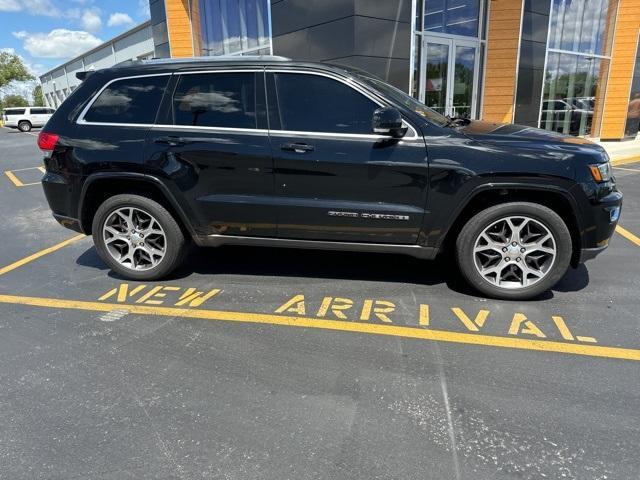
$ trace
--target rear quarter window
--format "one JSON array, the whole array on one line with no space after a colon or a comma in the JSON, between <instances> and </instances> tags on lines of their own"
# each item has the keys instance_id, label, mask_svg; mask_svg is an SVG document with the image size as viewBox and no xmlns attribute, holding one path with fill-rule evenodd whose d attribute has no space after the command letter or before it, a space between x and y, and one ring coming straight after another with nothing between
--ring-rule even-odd
<instances>
[{"instance_id":1,"label":"rear quarter window","mask_svg":"<svg viewBox=\"0 0 640 480\"><path fill-rule=\"evenodd\" d=\"M157 76L133 78L117 80L107 86L99 95L85 114L83 120L88 122L105 123L136 124L153 124L170 75Z\"/></svg>"},{"instance_id":2,"label":"rear quarter window","mask_svg":"<svg viewBox=\"0 0 640 480\"><path fill-rule=\"evenodd\" d=\"M5 110L5 114L8 116L17 115L24 115L26 110L27 109L13 109L9 110Z\"/></svg>"}]
</instances>

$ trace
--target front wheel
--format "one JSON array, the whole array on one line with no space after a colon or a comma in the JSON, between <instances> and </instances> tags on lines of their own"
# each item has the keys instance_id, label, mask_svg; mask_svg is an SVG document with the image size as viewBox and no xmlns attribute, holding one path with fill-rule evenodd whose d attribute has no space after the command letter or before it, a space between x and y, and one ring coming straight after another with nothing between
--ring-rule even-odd
<instances>
[{"instance_id":1,"label":"front wheel","mask_svg":"<svg viewBox=\"0 0 640 480\"><path fill-rule=\"evenodd\" d=\"M470 219L461 230L456 243L456 256L458 265L465 279L477 290L490 297L502 299L522 300L534 297L554 286L564 275L569 265L572 253L572 242L570 233L564 221L552 210L539 204L524 202L513 202L494 206L480 212Z\"/></svg>"},{"instance_id":2,"label":"front wheel","mask_svg":"<svg viewBox=\"0 0 640 480\"><path fill-rule=\"evenodd\" d=\"M163 206L151 199L137 195L123 194L113 196L100 205L93 219L92 228L93 240L99 255L112 270L124 277L135 280L156 280L166 276L180 264L186 252L186 242L183 232L175 219Z\"/></svg>"}]
</instances>

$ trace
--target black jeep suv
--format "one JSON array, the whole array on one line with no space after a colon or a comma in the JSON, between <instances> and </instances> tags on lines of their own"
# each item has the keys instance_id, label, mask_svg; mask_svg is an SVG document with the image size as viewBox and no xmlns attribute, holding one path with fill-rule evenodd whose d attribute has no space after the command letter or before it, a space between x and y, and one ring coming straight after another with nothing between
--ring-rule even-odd
<instances>
[{"instance_id":1,"label":"black jeep suv","mask_svg":"<svg viewBox=\"0 0 640 480\"><path fill-rule=\"evenodd\" d=\"M487 296L512 299L530 298L553 286L568 269L606 249L619 217L622 195L616 188L606 151L588 141L526 127L444 117L399 90L363 72L332 65L296 62L278 56L136 61L103 70L79 74L83 82L56 112L40 135L38 144L45 153L46 173L42 182L53 214L63 226L92 235L99 255L116 273L135 280L151 280L165 276L181 262L189 239L201 246L232 244L402 253L429 260L449 246L466 281Z\"/></svg>"}]
</instances>

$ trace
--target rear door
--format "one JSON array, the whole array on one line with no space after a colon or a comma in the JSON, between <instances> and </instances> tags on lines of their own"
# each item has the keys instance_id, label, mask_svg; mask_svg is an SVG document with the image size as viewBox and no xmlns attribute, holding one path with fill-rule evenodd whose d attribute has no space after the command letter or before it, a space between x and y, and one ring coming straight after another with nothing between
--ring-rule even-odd
<instances>
[{"instance_id":1,"label":"rear door","mask_svg":"<svg viewBox=\"0 0 640 480\"><path fill-rule=\"evenodd\" d=\"M268 237L276 237L276 208L274 204L273 163L266 122L266 116L263 68L232 70L218 70L203 72L184 72L176 76L175 87L163 121L154 126L148 137L147 168L165 180L178 198L184 198L194 225L200 235L224 235Z\"/></svg>"},{"instance_id":2,"label":"rear door","mask_svg":"<svg viewBox=\"0 0 640 480\"><path fill-rule=\"evenodd\" d=\"M426 205L428 169L424 139L411 127L404 139L395 140L372 133L373 112L383 104L350 80L324 72L267 69L267 76L270 134L274 156L276 192L279 197L278 236L282 238L396 244L413 244L417 242Z\"/></svg>"},{"instance_id":3,"label":"rear door","mask_svg":"<svg viewBox=\"0 0 640 480\"><path fill-rule=\"evenodd\" d=\"M48 119L47 109L43 107L30 107L30 119L33 127L40 127L44 125Z\"/></svg>"}]
</instances>

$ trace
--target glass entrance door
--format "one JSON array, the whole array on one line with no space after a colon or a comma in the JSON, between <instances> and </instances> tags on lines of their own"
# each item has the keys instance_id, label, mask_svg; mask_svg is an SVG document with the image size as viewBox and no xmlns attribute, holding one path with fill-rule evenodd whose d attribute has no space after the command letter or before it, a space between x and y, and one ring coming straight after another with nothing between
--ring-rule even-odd
<instances>
[{"instance_id":1,"label":"glass entrance door","mask_svg":"<svg viewBox=\"0 0 640 480\"><path fill-rule=\"evenodd\" d=\"M445 115L475 118L479 64L478 43L472 41L425 35L423 39L421 79L419 97L427 106Z\"/></svg>"}]
</instances>

